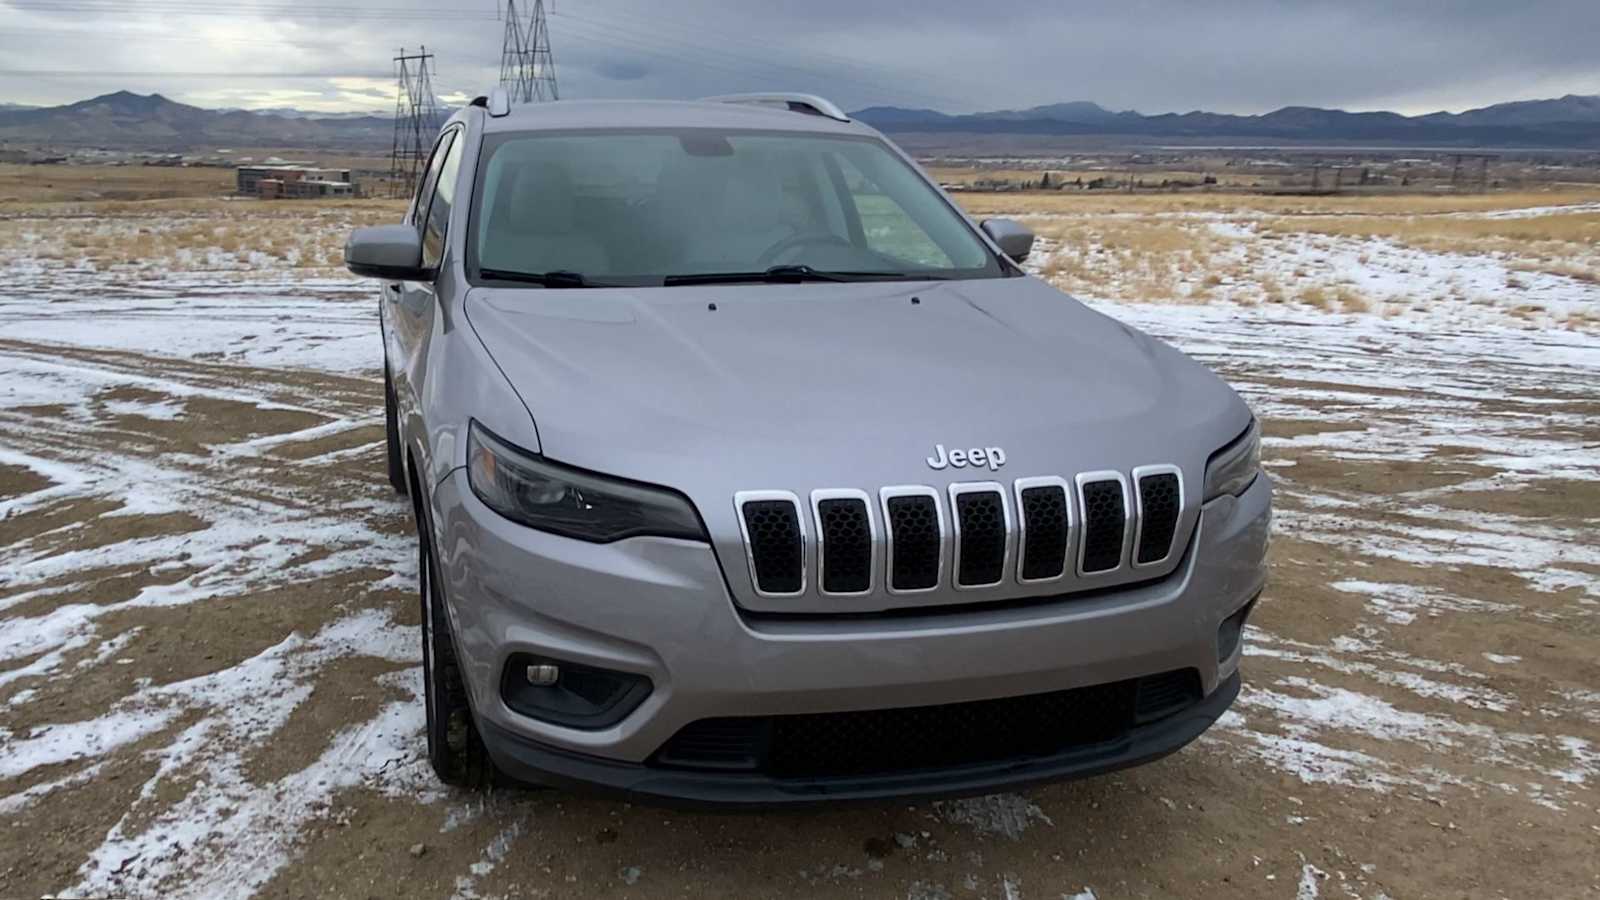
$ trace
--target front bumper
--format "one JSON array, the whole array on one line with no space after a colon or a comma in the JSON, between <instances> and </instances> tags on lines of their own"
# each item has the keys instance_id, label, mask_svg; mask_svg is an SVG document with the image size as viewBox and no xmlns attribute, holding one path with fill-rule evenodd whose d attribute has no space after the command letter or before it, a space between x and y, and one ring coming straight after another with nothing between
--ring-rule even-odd
<instances>
[{"instance_id":1,"label":"front bumper","mask_svg":"<svg viewBox=\"0 0 1600 900\"><path fill-rule=\"evenodd\" d=\"M865 802L923 796L957 797L983 794L1092 776L1157 760L1182 748L1208 729L1229 707L1239 691L1240 678L1237 670L1198 705L1154 723L1134 728L1116 741L1064 752L1058 755L932 771L862 776L802 779L665 769L574 753L546 746L517 733L486 722L481 727L482 740L499 768L511 777L530 782L614 793L635 799L672 805L726 808L793 806L828 803Z\"/></svg>"},{"instance_id":2,"label":"front bumper","mask_svg":"<svg viewBox=\"0 0 1600 900\"><path fill-rule=\"evenodd\" d=\"M437 486L433 500L444 591L480 731L495 762L512 775L532 780L581 781L663 799L708 803L759 804L975 792L1084 775L1132 765L1172 752L1203 732L1237 693L1238 646L1219 660L1217 627L1259 593L1264 577L1271 490L1264 475L1241 496L1208 503L1178 571L1159 583L1018 605L865 619L777 620L742 615L735 609L711 547L688 541L644 537L601 546L536 532L502 519L478 502L458 469ZM912 707L1009 697L1109 683L1185 668L1198 671L1205 700L1174 717L1133 729L1118 741L1049 757L902 775L801 780L663 770L650 765L651 756L683 727L700 719ZM515 713L500 698L501 673L507 659L516 652L643 675L653 684L649 696L626 717L608 727L587 730L559 726Z\"/></svg>"}]
</instances>

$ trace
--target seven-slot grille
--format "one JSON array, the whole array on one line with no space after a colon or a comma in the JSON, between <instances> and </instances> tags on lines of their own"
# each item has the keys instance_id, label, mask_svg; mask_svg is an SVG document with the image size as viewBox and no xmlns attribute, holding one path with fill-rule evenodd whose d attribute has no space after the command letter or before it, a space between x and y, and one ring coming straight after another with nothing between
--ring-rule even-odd
<instances>
[{"instance_id":1,"label":"seven-slot grille","mask_svg":"<svg viewBox=\"0 0 1600 900\"><path fill-rule=\"evenodd\" d=\"M1179 549L1178 534L1184 511L1182 473L1175 465L1136 467L1131 476L1111 470L1081 474L1073 481L1052 477L1020 478L1008 486L993 482L954 483L945 498L930 486L885 487L876 500L856 489L816 490L806 511L792 493L780 491L741 492L735 498L752 578L758 594L771 597L797 596L807 591L807 527L815 528L817 590L824 595L859 596L876 590L879 573L891 594L930 591L946 585L967 589L1057 581L1072 573L1089 578L1168 563Z\"/></svg>"}]
</instances>

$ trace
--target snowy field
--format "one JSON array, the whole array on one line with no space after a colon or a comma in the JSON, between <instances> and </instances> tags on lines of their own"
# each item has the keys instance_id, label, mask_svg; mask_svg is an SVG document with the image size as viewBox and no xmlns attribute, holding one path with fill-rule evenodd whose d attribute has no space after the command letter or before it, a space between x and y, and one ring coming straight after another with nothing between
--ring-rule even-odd
<instances>
[{"instance_id":1,"label":"snowy field","mask_svg":"<svg viewBox=\"0 0 1600 900\"><path fill-rule=\"evenodd\" d=\"M1426 251L1384 238L1275 233L1246 216L1184 220L1228 239L1204 298L1184 283L1173 303L1126 303L1114 276L1101 279L1091 305L1180 345L1237 384L1266 424L1265 458L1279 491L1271 584L1248 635L1244 693L1220 726L1186 751L1151 766L1094 780L975 800L764 816L669 812L556 792L457 793L437 785L422 760L414 549L407 510L384 483L376 307L367 286L287 254L246 265L202 252L180 273L11 252L0 307L0 830L0 896L809 896L1055 898L1182 896L1309 898L1584 896L1600 890L1600 337L1600 284L1498 255ZM1362 286L1363 304L1258 296L1262 279L1293 282L1297 271ZM1045 241L1030 265L1082 290L1084 246Z\"/></svg>"}]
</instances>

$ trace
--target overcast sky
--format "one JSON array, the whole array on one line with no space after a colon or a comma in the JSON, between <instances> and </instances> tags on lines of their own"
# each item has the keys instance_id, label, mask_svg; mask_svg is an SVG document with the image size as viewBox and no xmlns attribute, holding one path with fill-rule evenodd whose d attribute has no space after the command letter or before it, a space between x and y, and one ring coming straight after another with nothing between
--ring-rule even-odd
<instances>
[{"instance_id":1,"label":"overcast sky","mask_svg":"<svg viewBox=\"0 0 1600 900\"><path fill-rule=\"evenodd\" d=\"M735 91L788 89L822 93L850 109L877 103L968 111L1087 99L1118 110L1260 113L1288 104L1424 112L1571 93L1600 94L1600 0L1122 0L1115 2L1016 0L1001 4L939 0L817 0L761 3L726 0L556 0L549 19L562 97L688 97ZM294 107L328 111L394 109L393 50L425 43L437 54L435 90L451 105L486 90L497 78L503 28L494 0L450 4L417 0L246 0L238 5L186 0L0 0L0 102L58 104L124 88L209 107Z\"/></svg>"}]
</instances>

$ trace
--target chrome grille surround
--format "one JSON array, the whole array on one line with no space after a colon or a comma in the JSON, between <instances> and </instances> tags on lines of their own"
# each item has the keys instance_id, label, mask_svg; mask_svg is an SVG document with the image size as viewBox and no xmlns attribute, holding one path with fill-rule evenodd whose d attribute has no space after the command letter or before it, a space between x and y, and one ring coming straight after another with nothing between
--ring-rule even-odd
<instances>
[{"instance_id":1,"label":"chrome grille surround","mask_svg":"<svg viewBox=\"0 0 1600 900\"><path fill-rule=\"evenodd\" d=\"M1128 551L1128 559L1135 568L1148 568L1161 565L1170 560L1177 546L1177 527L1182 522L1186 507L1182 469L1173 465L1163 464L1135 467L1132 472L1132 482L1135 499L1135 531L1131 547ZM1144 491L1142 487L1142 479L1155 475L1172 475L1176 477L1178 506L1174 518L1173 533L1168 542L1167 552L1159 558L1145 562L1140 562L1140 550L1143 544L1146 520Z\"/></svg>"},{"instance_id":2,"label":"chrome grille surround","mask_svg":"<svg viewBox=\"0 0 1600 900\"><path fill-rule=\"evenodd\" d=\"M811 509L816 525L817 585L819 593L827 596L844 597L864 596L872 593L877 583L881 555L880 550L887 542L880 539L872 498L865 491L854 489L815 489L810 494ZM855 500L861 502L866 516L869 539L869 562L866 588L859 591L827 591L827 545L823 523L822 503L829 500Z\"/></svg>"},{"instance_id":3,"label":"chrome grille surround","mask_svg":"<svg viewBox=\"0 0 1600 900\"><path fill-rule=\"evenodd\" d=\"M916 595L948 589L969 592L1061 585L1060 591L1090 590L1127 581L1130 575L1169 566L1191 539L1195 525L1181 468L1170 463L1139 466L1125 472L1109 469L1082 472L1070 478L1037 475L1001 481L952 482L941 488L907 483L882 487L876 493L854 488L815 488L803 501L793 492L781 490L741 491L733 497L752 586L757 597L794 599L803 595L849 599L877 594ZM827 516L841 514L832 500L860 503L859 512L851 511L855 524L864 516L868 538L866 583L862 590L827 590L828 548L823 526ZM767 537L767 546L780 556L760 559L745 512L746 503L779 501L794 511L800 567L799 590L782 592L761 589L761 572L785 586L793 583L794 543ZM969 565L967 576L994 572L993 551L1001 551L997 578L979 583L962 582L963 512L982 517L982 529L992 528L996 513L1003 522L1004 544L997 548L991 531L967 541L969 551L983 554L983 562ZM1112 497L1121 505L1114 566L1086 569L1097 514L1102 530L1116 520ZM850 580L833 579L837 586L860 584L861 548L858 524L848 530ZM1034 509L1035 529L1047 530L1049 537L1037 536L1032 545L1045 562L1030 567L1049 574L1029 578L1029 508ZM1153 530L1156 541L1171 528L1162 558L1140 562L1141 546ZM1102 563L1112 563L1111 533L1103 530L1096 538ZM1161 520L1147 523L1144 487L1162 494L1150 512ZM895 522L916 529L896 542ZM1086 503L1086 490L1097 494L1098 514ZM896 569L896 544L908 555ZM1150 476L1164 476L1160 484L1140 485ZM756 514L769 517L773 515L770 504ZM901 498L916 498L916 504L894 503ZM1176 512L1168 492L1176 489ZM1046 488L1052 495L1028 494ZM1058 551L1062 563L1054 570Z\"/></svg>"}]
</instances>

